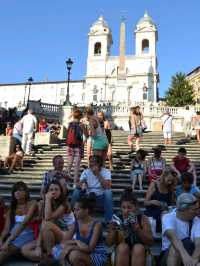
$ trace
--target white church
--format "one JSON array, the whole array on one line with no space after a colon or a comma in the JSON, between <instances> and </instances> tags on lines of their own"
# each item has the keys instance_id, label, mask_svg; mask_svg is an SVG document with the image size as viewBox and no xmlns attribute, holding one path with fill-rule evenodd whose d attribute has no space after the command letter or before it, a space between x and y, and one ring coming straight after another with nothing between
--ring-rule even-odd
<instances>
[{"instance_id":1,"label":"white church","mask_svg":"<svg viewBox=\"0 0 200 266\"><path fill-rule=\"evenodd\" d=\"M137 23L134 33L135 37L135 45L136 49L135 54L126 55L126 29L124 20L121 21L120 31L119 56L112 56L110 52L113 44L112 39L112 31L102 16L92 25L88 34L88 53L86 74L84 80L74 80L70 81L69 90L70 102L83 105L92 103L97 104L105 103L130 105L135 102L157 102L159 75L157 71L157 63L156 44L158 39L157 28L151 17L146 12L143 17ZM0 107L15 107L26 106L28 99L37 101L40 100L44 103L55 104L59 105L65 102L67 91L67 81L47 81L43 82L34 82L30 85L26 83L4 84L0 84Z\"/></svg>"}]
</instances>

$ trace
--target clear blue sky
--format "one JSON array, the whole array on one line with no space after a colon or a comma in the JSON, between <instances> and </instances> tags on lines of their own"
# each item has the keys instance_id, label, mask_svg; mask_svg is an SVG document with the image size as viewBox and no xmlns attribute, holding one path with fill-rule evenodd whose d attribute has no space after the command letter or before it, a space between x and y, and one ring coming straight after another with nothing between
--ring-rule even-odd
<instances>
[{"instance_id":1,"label":"clear blue sky","mask_svg":"<svg viewBox=\"0 0 200 266\"><path fill-rule=\"evenodd\" d=\"M0 83L5 83L24 82L29 76L33 77L35 81L43 81L47 76L49 80L64 80L66 77L66 71L65 60L70 56L74 62L72 73L72 79L83 79L86 72L87 49L88 43L87 34L92 23L102 14L108 23L112 30L114 43L112 50L113 55L118 55L119 37L119 29L120 19L125 9L126 23L127 53L130 54L135 52L134 34L133 34L136 23L143 15L146 9L158 26L158 32L159 40L157 45L160 80L159 88L161 97L170 85L171 76L178 71L189 72L200 64L200 0L115 0L45 0L0 0Z\"/></svg>"}]
</instances>

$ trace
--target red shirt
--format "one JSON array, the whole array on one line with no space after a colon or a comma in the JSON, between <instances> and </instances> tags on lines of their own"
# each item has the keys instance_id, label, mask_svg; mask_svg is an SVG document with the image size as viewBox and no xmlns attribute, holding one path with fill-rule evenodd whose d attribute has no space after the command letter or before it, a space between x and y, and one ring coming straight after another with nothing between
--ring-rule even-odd
<instances>
[{"instance_id":1,"label":"red shirt","mask_svg":"<svg viewBox=\"0 0 200 266\"><path fill-rule=\"evenodd\" d=\"M6 136L12 136L13 132L13 129L11 128L6 128Z\"/></svg>"},{"instance_id":2,"label":"red shirt","mask_svg":"<svg viewBox=\"0 0 200 266\"><path fill-rule=\"evenodd\" d=\"M175 167L178 171L182 173L183 172L189 171L188 170L190 166L190 161L189 159L185 157L181 158L178 156L177 156L173 158L173 160Z\"/></svg>"},{"instance_id":3,"label":"red shirt","mask_svg":"<svg viewBox=\"0 0 200 266\"><path fill-rule=\"evenodd\" d=\"M48 127L47 123L45 122L40 122L39 125L39 132L45 132L47 127Z\"/></svg>"}]
</instances>

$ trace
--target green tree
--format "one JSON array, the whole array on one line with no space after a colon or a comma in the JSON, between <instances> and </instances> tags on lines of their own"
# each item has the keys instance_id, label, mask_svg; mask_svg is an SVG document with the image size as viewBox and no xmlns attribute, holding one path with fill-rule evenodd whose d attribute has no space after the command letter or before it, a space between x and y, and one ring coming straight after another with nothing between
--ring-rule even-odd
<instances>
[{"instance_id":1,"label":"green tree","mask_svg":"<svg viewBox=\"0 0 200 266\"><path fill-rule=\"evenodd\" d=\"M195 103L194 101L193 88L186 79L186 75L184 73L180 72L173 76L172 75L171 85L167 92L166 93L166 100L168 105L171 106L181 107L180 106L190 105Z\"/></svg>"}]
</instances>

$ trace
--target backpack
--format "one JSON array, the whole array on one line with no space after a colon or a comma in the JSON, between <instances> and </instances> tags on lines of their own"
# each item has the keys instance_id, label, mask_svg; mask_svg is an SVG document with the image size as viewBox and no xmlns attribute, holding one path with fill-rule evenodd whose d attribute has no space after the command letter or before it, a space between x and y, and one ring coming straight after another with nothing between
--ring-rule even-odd
<instances>
[{"instance_id":1,"label":"backpack","mask_svg":"<svg viewBox=\"0 0 200 266\"><path fill-rule=\"evenodd\" d=\"M70 122L68 128L67 133L66 144L69 146L73 147L77 147L81 145L82 145L83 141L83 132L80 126L79 122Z\"/></svg>"},{"instance_id":2,"label":"backpack","mask_svg":"<svg viewBox=\"0 0 200 266\"><path fill-rule=\"evenodd\" d=\"M191 141L188 139L181 139L177 141L176 144L177 145L183 145L188 143Z\"/></svg>"}]
</instances>

